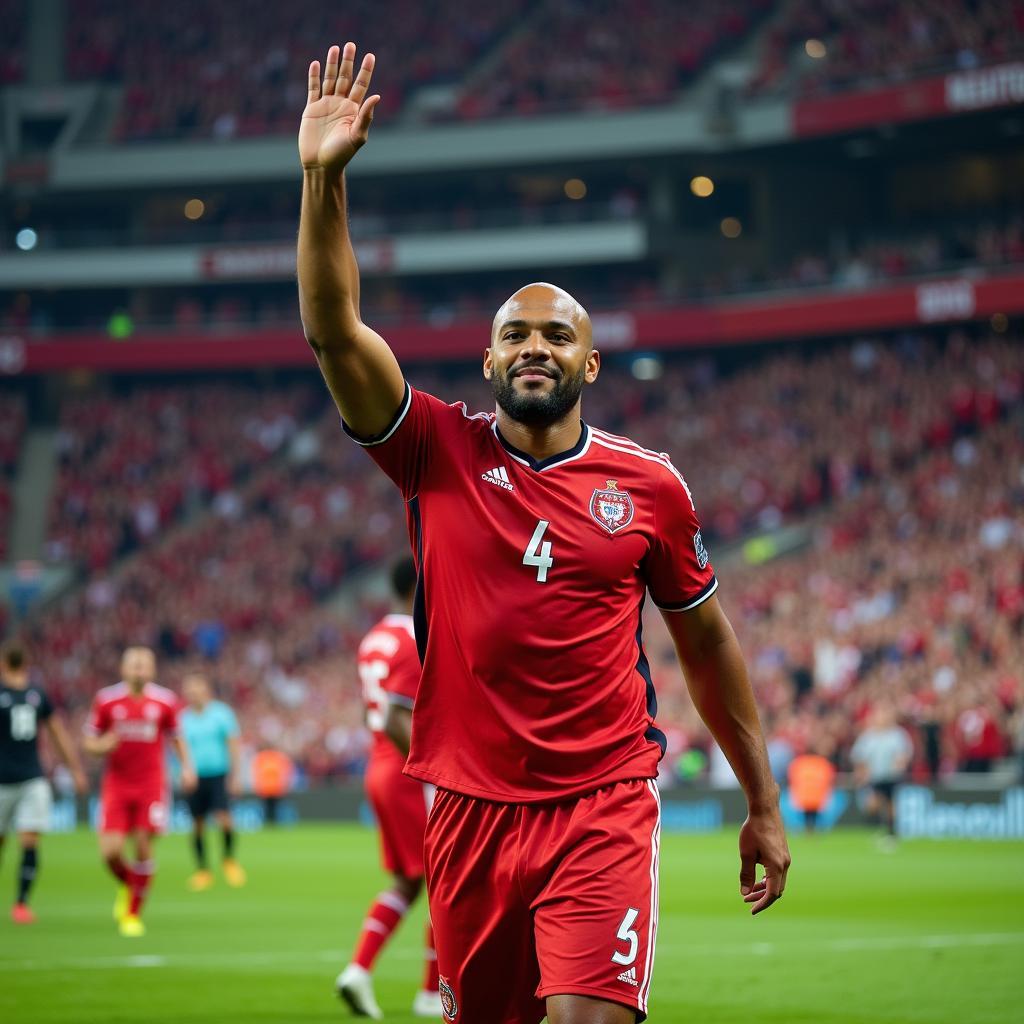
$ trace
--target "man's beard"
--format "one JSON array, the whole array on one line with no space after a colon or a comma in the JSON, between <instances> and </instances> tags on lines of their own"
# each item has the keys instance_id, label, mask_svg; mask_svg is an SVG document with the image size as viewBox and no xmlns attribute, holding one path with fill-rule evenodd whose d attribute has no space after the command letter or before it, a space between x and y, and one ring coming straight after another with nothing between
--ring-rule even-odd
<instances>
[{"instance_id":1,"label":"man's beard","mask_svg":"<svg viewBox=\"0 0 1024 1024\"><path fill-rule=\"evenodd\" d=\"M581 394L585 377L585 366L572 376L567 376L551 366L545 368L556 375L553 387L546 392L516 391L512 376L496 371L492 376L492 390L498 406L513 419L528 426L535 427L550 426L565 417L577 402ZM517 372L525 368L519 367Z\"/></svg>"}]
</instances>

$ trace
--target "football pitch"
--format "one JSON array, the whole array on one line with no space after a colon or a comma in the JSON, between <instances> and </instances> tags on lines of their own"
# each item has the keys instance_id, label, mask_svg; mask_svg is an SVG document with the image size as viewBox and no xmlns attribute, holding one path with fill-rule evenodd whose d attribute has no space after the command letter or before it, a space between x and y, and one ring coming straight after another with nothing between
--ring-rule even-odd
<instances>
[{"instance_id":1,"label":"football pitch","mask_svg":"<svg viewBox=\"0 0 1024 1024\"><path fill-rule=\"evenodd\" d=\"M737 895L735 832L697 836L664 836L660 930L650 1012L651 1024L880 1024L1008 1024L1024 1017L1024 843L911 842L885 854L866 832L846 832L792 839L794 863L785 899L765 915L750 920ZM383 886L373 832L355 825L321 825L242 835L240 853L251 880L243 890L228 889L221 880L208 892L193 895L184 888L190 866L185 836L166 836L158 850L159 872L145 917L149 932L143 939L121 939L110 917L113 888L100 869L93 836L85 832L47 837L34 903L39 919L32 927L16 927L6 914L17 856L8 842L0 869L0 1021L39 1024L105 1022L212 1024L343 1021L347 1015L333 994L333 978L347 958L369 899ZM412 1023L409 1007L421 977L422 906L383 954L376 973L377 995L389 1022Z\"/></svg>"}]
</instances>

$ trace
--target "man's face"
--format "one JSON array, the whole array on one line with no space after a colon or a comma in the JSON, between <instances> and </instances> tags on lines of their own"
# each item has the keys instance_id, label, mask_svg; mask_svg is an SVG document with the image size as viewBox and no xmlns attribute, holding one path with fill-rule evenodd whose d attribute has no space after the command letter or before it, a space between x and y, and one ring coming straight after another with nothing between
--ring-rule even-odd
<instances>
[{"instance_id":1,"label":"man's face","mask_svg":"<svg viewBox=\"0 0 1024 1024\"><path fill-rule=\"evenodd\" d=\"M549 285L530 285L518 292L498 311L492 331L492 342L484 357L484 376L491 381L496 402L511 418L530 426L549 426L566 416L578 403L584 385L596 379L600 363L599 355L592 348L589 316L570 295Z\"/></svg>"},{"instance_id":2,"label":"man's face","mask_svg":"<svg viewBox=\"0 0 1024 1024\"><path fill-rule=\"evenodd\" d=\"M190 676L183 682L183 695L190 706L199 709L203 708L209 700L209 687L205 679L200 676Z\"/></svg>"},{"instance_id":3,"label":"man's face","mask_svg":"<svg viewBox=\"0 0 1024 1024\"><path fill-rule=\"evenodd\" d=\"M152 651L145 648L129 648L125 653L122 659L121 671L124 679L130 684L138 685L152 681L155 677L155 658Z\"/></svg>"}]
</instances>

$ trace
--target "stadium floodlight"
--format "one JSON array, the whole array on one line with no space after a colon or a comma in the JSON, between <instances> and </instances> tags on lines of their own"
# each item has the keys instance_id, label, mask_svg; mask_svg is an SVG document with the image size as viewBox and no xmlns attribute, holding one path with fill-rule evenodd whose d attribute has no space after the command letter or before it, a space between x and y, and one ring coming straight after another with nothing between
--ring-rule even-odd
<instances>
[{"instance_id":1,"label":"stadium floodlight","mask_svg":"<svg viewBox=\"0 0 1024 1024\"><path fill-rule=\"evenodd\" d=\"M703 175L699 175L692 178L690 184L691 192L697 197L702 198L706 198L712 195L715 187L713 181L710 177Z\"/></svg>"}]
</instances>

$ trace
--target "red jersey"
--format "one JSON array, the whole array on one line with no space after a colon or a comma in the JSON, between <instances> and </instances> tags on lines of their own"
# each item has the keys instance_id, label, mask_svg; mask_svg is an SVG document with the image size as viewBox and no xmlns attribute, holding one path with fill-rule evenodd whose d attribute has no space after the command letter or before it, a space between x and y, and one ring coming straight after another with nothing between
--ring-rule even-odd
<instances>
[{"instance_id":1,"label":"red jersey","mask_svg":"<svg viewBox=\"0 0 1024 1024\"><path fill-rule=\"evenodd\" d=\"M493 414L469 415L462 403L451 405L409 387L392 426L378 438L359 441L404 494L419 579L414 616L422 667L407 774L469 796L514 803L556 800L598 789L616 781L654 777L666 742L655 722L657 703L641 636L642 609L647 591L662 609L684 612L706 600L717 588L688 487L667 457L584 424L574 448L539 463L502 438Z\"/></svg>"},{"instance_id":2,"label":"red jersey","mask_svg":"<svg viewBox=\"0 0 1024 1024\"><path fill-rule=\"evenodd\" d=\"M101 689L94 699L86 729L94 736L113 730L119 738L118 744L107 756L103 782L127 789L157 791L163 787L165 776L164 738L177 734L179 702L172 691L153 683L147 683L139 696L134 696L126 682Z\"/></svg>"},{"instance_id":3,"label":"red jersey","mask_svg":"<svg viewBox=\"0 0 1024 1024\"><path fill-rule=\"evenodd\" d=\"M421 669L416 646L412 615L392 614L384 617L361 641L358 651L358 669L366 710L366 723L372 734L371 761L393 765L400 771L406 759L383 730L387 705L393 703L412 709L414 705Z\"/></svg>"}]
</instances>

